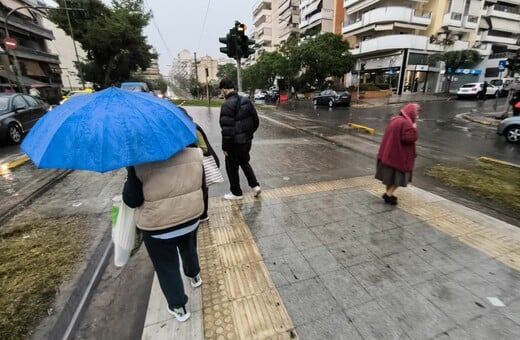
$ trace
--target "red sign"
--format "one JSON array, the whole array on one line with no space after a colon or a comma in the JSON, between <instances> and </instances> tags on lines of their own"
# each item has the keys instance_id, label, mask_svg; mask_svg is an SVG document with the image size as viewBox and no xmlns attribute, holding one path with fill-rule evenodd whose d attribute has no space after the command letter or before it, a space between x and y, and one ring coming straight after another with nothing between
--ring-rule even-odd
<instances>
[{"instance_id":1,"label":"red sign","mask_svg":"<svg viewBox=\"0 0 520 340\"><path fill-rule=\"evenodd\" d=\"M18 47L18 43L16 39L12 38L5 38L4 41L3 40L6 49L14 50L15 49Z\"/></svg>"}]
</instances>

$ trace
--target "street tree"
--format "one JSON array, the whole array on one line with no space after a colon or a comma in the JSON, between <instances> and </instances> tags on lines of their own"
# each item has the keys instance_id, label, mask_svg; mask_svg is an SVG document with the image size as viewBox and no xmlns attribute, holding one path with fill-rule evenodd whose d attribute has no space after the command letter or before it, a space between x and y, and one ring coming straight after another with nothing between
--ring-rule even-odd
<instances>
[{"instance_id":1,"label":"street tree","mask_svg":"<svg viewBox=\"0 0 520 340\"><path fill-rule=\"evenodd\" d=\"M255 63L245 68L243 76L244 88L251 90L258 89L263 89L268 87L273 84L276 77L279 73L280 66L283 61L282 55L278 52L262 52Z\"/></svg>"},{"instance_id":2,"label":"street tree","mask_svg":"<svg viewBox=\"0 0 520 340\"><path fill-rule=\"evenodd\" d=\"M466 50L451 51L436 53L429 56L428 61L431 66L435 65L439 62L444 62L444 70L446 75L447 85L445 91L448 92L449 91L454 71L458 69L463 68L471 68L475 66L481 62L482 57L478 51L470 49L464 49Z\"/></svg>"},{"instance_id":3,"label":"street tree","mask_svg":"<svg viewBox=\"0 0 520 340\"><path fill-rule=\"evenodd\" d=\"M225 63L227 64L218 65L217 76L220 79L224 79L224 78L232 80L236 83L237 77L237 68L234 63Z\"/></svg>"},{"instance_id":4,"label":"street tree","mask_svg":"<svg viewBox=\"0 0 520 340\"><path fill-rule=\"evenodd\" d=\"M130 79L132 73L139 70L143 70L150 66L151 59L158 57L152 50L152 46L147 43L143 30L147 25L151 17L151 13L144 11L143 0L113 0L109 8L99 0L83 1L78 0L74 1L57 0L58 8L71 7L84 9L80 11L67 11L73 24L71 33L66 11L62 10L49 10L49 19L69 35L73 34L75 40L80 43L82 48L86 53L86 57L77 65L85 80L93 82L102 88Z\"/></svg>"},{"instance_id":5,"label":"street tree","mask_svg":"<svg viewBox=\"0 0 520 340\"><path fill-rule=\"evenodd\" d=\"M325 80L329 77L340 77L351 71L355 63L355 59L349 52L349 43L343 40L341 35L330 33L323 33L312 37L308 37L295 48L290 60L292 61L294 67L301 69L301 77L307 81L309 85L318 88L322 88L326 85Z\"/></svg>"}]
</instances>

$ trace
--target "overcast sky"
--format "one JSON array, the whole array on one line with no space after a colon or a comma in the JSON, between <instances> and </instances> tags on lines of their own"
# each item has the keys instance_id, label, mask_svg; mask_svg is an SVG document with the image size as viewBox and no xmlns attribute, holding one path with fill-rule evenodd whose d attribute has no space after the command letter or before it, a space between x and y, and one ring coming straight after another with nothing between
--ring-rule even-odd
<instances>
[{"instance_id":1,"label":"overcast sky","mask_svg":"<svg viewBox=\"0 0 520 340\"><path fill-rule=\"evenodd\" d=\"M192 53L196 52L198 57L209 55L215 58L225 57L218 49L223 46L217 39L226 35L236 20L246 24L248 28L246 34L251 37L253 32L252 17L253 7L260 0L144 0L145 9L152 11L153 17L144 32L148 39L148 43L155 47L159 54L159 66L162 74L167 75L173 59L177 57L178 53L185 49ZM50 5L55 4L53 0L44 0ZM112 0L102 0L108 6Z\"/></svg>"},{"instance_id":2,"label":"overcast sky","mask_svg":"<svg viewBox=\"0 0 520 340\"><path fill-rule=\"evenodd\" d=\"M224 45L218 42L218 38L225 36L236 20L246 24L248 28L245 34L252 36L253 29L252 20L253 6L260 0L144 0L145 7L152 10L153 18L144 31L148 38L148 42L156 48L159 54L159 64L161 73L166 75L170 68L169 66L180 51L184 49L197 53L197 58L207 55L217 58L225 56L218 49ZM110 0L102 0L106 3L110 3Z\"/></svg>"}]
</instances>

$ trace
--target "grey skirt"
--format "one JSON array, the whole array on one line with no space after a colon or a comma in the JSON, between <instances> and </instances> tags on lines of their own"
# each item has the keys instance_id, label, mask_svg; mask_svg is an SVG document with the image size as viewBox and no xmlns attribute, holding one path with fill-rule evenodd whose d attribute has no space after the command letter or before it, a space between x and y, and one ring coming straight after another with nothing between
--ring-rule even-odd
<instances>
[{"instance_id":1,"label":"grey skirt","mask_svg":"<svg viewBox=\"0 0 520 340\"><path fill-rule=\"evenodd\" d=\"M378 159L377 164L375 178L382 181L382 183L388 186L395 186L406 187L408 183L412 181L412 171L408 172L402 172L390 167L385 165Z\"/></svg>"}]
</instances>

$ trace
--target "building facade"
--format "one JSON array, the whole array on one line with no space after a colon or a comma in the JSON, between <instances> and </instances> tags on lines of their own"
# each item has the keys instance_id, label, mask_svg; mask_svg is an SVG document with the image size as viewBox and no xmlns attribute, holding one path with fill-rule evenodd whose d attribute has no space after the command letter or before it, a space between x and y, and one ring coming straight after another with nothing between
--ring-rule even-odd
<instances>
[{"instance_id":1,"label":"building facade","mask_svg":"<svg viewBox=\"0 0 520 340\"><path fill-rule=\"evenodd\" d=\"M334 30L333 24L335 0L301 0L300 3L300 25L299 23L300 34L309 35L314 35L323 32L333 32Z\"/></svg>"},{"instance_id":2,"label":"building facade","mask_svg":"<svg viewBox=\"0 0 520 340\"><path fill-rule=\"evenodd\" d=\"M32 86L37 86L41 89L48 87L54 90L42 90L39 92L56 92L55 97L61 97L61 89L62 85L60 59L58 55L50 51L48 44L54 40L54 34L52 30L43 26L42 21L45 13L37 9L31 8L18 8L24 6L39 6L46 5L35 1L27 0L23 1L13 0L0 2L0 22L5 25L7 20L7 32L1 31L2 41L9 33L9 37L16 40L17 45L15 49L8 50L4 47L1 51L0 76L0 88L18 91L25 91Z\"/></svg>"},{"instance_id":3,"label":"building facade","mask_svg":"<svg viewBox=\"0 0 520 340\"><path fill-rule=\"evenodd\" d=\"M485 58L480 65L470 70L453 70L452 86L457 87L460 83L483 80L487 76L498 76L498 71L494 74L485 71L492 65L498 69L498 61L489 61L491 57L505 58L508 52L518 49L518 34L517 30L518 21L515 15L518 10L517 0L507 0L508 5L501 1L465 0L431 0L427 1L395 0L378 1L368 0L344 0L344 19L342 32L352 47L351 53L357 57L358 61L352 82L357 83L357 72L364 63L364 70L359 81L380 84L389 84L397 93L408 92L441 92L446 75L442 67L433 67L428 65L428 56L433 53L474 48ZM510 11L512 15L505 18L504 11ZM503 31L507 25L509 32ZM487 24L494 21L495 25Z\"/></svg>"}]
</instances>

